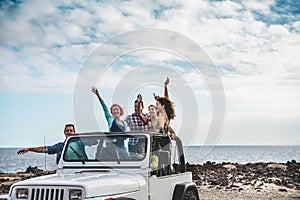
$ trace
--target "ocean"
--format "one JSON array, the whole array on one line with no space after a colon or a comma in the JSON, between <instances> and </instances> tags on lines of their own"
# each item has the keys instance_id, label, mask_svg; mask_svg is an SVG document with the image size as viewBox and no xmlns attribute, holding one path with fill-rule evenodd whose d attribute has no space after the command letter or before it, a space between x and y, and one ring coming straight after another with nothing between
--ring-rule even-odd
<instances>
[{"instance_id":1,"label":"ocean","mask_svg":"<svg viewBox=\"0 0 300 200\"><path fill-rule=\"evenodd\" d=\"M185 154L186 158L186 162L189 162L191 164L202 164L208 161L219 163L226 162L237 163L242 164L258 162L272 162L285 163L288 161L295 160L300 163L300 145L293 145L289 146L213 146L200 146L184 147ZM50 155L39 153L35 153L31 152L21 155L17 155L18 148L0 148L0 173L9 173L24 172L27 168L29 166L35 167L36 166L40 169L49 170L53 170L57 168L56 161L56 155Z\"/></svg>"}]
</instances>

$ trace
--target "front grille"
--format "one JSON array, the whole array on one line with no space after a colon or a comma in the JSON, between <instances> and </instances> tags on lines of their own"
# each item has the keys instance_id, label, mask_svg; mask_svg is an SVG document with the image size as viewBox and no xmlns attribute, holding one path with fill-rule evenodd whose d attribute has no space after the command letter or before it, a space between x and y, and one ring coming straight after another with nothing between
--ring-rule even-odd
<instances>
[{"instance_id":1,"label":"front grille","mask_svg":"<svg viewBox=\"0 0 300 200\"><path fill-rule=\"evenodd\" d=\"M42 188L32 188L31 191L31 200L63 200L64 198L65 191L64 189L46 188L48 189Z\"/></svg>"}]
</instances>

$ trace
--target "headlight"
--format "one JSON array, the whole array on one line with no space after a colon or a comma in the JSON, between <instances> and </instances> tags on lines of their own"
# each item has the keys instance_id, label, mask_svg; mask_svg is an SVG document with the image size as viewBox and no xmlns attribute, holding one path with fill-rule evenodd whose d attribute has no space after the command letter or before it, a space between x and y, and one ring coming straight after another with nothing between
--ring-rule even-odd
<instances>
[{"instance_id":1,"label":"headlight","mask_svg":"<svg viewBox=\"0 0 300 200\"><path fill-rule=\"evenodd\" d=\"M81 200L82 198L82 190L76 189L72 189L70 190L69 191L69 200Z\"/></svg>"},{"instance_id":2,"label":"headlight","mask_svg":"<svg viewBox=\"0 0 300 200\"><path fill-rule=\"evenodd\" d=\"M24 188L17 188L16 192L17 190L16 197L19 199L27 199L28 197L28 189Z\"/></svg>"}]
</instances>

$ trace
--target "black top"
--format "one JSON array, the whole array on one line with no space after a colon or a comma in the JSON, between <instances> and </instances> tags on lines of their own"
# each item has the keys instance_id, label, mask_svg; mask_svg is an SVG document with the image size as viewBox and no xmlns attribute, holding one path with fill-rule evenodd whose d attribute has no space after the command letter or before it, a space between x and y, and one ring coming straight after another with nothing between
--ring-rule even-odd
<instances>
[{"instance_id":1,"label":"black top","mask_svg":"<svg viewBox=\"0 0 300 200\"><path fill-rule=\"evenodd\" d=\"M125 127L123 124L123 126L119 124L118 123L114 118L111 128L111 132L124 132L125 131Z\"/></svg>"}]
</instances>

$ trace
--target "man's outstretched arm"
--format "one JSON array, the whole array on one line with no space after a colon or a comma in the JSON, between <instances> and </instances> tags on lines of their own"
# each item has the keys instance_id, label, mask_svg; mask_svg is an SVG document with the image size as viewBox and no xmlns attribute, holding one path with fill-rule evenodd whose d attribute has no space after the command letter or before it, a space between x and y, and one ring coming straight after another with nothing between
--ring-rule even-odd
<instances>
[{"instance_id":1,"label":"man's outstretched arm","mask_svg":"<svg viewBox=\"0 0 300 200\"><path fill-rule=\"evenodd\" d=\"M39 147L31 147L22 149L17 152L17 154L22 154L26 153L30 151L38 153L44 153L46 152L46 148L45 146L41 146Z\"/></svg>"}]
</instances>

